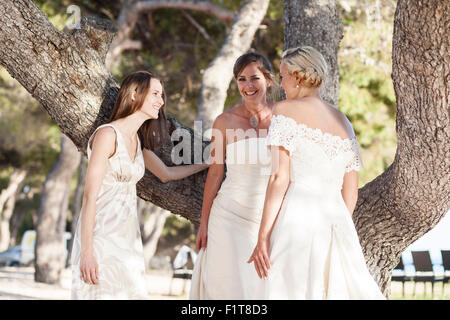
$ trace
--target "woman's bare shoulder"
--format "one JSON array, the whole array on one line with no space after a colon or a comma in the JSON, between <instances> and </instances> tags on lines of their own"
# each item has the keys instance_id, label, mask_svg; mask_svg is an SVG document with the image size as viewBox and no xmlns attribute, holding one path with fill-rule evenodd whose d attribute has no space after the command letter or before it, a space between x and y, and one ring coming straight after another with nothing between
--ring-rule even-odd
<instances>
[{"instance_id":1,"label":"woman's bare shoulder","mask_svg":"<svg viewBox=\"0 0 450 320\"><path fill-rule=\"evenodd\" d=\"M110 152L109 151L113 151L115 150L116 140L116 133L114 129L110 126L103 126L97 130L91 142L91 148L94 149L99 149L108 151L109 154Z\"/></svg>"}]
</instances>

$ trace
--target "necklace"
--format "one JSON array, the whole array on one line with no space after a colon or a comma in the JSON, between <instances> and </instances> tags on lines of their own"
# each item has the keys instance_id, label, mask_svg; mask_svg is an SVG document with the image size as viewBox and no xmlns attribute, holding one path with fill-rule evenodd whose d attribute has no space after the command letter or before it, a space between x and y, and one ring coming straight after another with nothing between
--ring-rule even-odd
<instances>
[{"instance_id":1,"label":"necklace","mask_svg":"<svg viewBox=\"0 0 450 320\"><path fill-rule=\"evenodd\" d=\"M250 126L253 126L251 127L256 128L258 126L259 122L257 115L265 108L263 108L255 114L253 115L249 118L249 122ZM262 119L260 120L265 120L270 114L269 112L269 115Z\"/></svg>"}]
</instances>

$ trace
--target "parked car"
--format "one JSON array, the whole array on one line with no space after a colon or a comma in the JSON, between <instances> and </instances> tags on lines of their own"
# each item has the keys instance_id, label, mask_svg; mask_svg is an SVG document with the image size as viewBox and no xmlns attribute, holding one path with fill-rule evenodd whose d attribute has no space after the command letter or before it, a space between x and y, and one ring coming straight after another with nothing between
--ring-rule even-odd
<instances>
[{"instance_id":1,"label":"parked car","mask_svg":"<svg viewBox=\"0 0 450 320\"><path fill-rule=\"evenodd\" d=\"M20 265L29 265L33 262L34 258L36 237L36 230L26 230L22 238L21 245L21 250ZM70 242L71 236L71 232L65 232L63 236L65 243L65 259L67 259L68 250Z\"/></svg>"},{"instance_id":2,"label":"parked car","mask_svg":"<svg viewBox=\"0 0 450 320\"><path fill-rule=\"evenodd\" d=\"M13 246L7 250L0 253L0 265L9 266L19 266L20 262L21 252L21 246Z\"/></svg>"}]
</instances>

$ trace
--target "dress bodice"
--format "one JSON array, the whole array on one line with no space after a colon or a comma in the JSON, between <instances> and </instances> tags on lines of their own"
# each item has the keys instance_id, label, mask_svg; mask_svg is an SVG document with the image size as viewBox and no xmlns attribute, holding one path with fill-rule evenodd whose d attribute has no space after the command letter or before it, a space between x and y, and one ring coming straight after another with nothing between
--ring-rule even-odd
<instances>
[{"instance_id":1,"label":"dress bodice","mask_svg":"<svg viewBox=\"0 0 450 320\"><path fill-rule=\"evenodd\" d=\"M87 148L88 159L90 159L91 153L91 149L90 144L92 139L95 135L96 131L103 127L108 126L112 127L116 133L116 149L114 154L109 158L107 170L103 182L104 186L110 185L118 183L123 183L124 185L135 186L138 181L142 178L145 172L145 166L139 138L138 141L137 150L134 161L131 159L120 131L112 124L103 124L96 129L89 140Z\"/></svg>"},{"instance_id":2,"label":"dress bodice","mask_svg":"<svg viewBox=\"0 0 450 320\"><path fill-rule=\"evenodd\" d=\"M227 168L226 177L222 184L218 193L225 194L241 204L247 204L258 208L263 205L268 179L270 177L271 163L270 153L266 145L266 137L253 137L246 139L242 139L232 143L227 144L226 149L226 156L225 163Z\"/></svg>"},{"instance_id":3,"label":"dress bodice","mask_svg":"<svg viewBox=\"0 0 450 320\"><path fill-rule=\"evenodd\" d=\"M362 163L357 142L356 137L344 138L324 132L319 129L313 129L301 123L297 123L294 119L283 115L273 115L271 121L269 132L267 138L267 145L273 145L282 146L290 153L291 159L291 171L290 169L291 181L307 186L311 190L323 191L324 190L340 190L343 182L343 177L345 173L353 170L358 170L362 167Z\"/></svg>"}]
</instances>

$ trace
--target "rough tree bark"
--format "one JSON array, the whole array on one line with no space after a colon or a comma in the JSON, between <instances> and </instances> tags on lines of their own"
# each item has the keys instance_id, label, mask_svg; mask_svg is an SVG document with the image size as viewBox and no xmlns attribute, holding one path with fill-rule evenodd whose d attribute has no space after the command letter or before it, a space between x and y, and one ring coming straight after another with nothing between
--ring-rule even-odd
<instances>
[{"instance_id":1,"label":"rough tree bark","mask_svg":"<svg viewBox=\"0 0 450 320\"><path fill-rule=\"evenodd\" d=\"M28 172L29 171L25 169L15 168L12 173L7 187L0 192L0 252L5 250L9 248L10 242L10 222L14 209L15 204L18 194L23 186L26 177Z\"/></svg>"},{"instance_id":2,"label":"rough tree bark","mask_svg":"<svg viewBox=\"0 0 450 320\"><path fill-rule=\"evenodd\" d=\"M337 1L333 0L285 0L284 3L284 50L294 47L301 46L311 46L319 50L324 56L328 65L328 76L319 92L322 98L333 106L338 106L339 88L338 63L338 51L340 42L343 36L343 27L342 22L339 16Z\"/></svg>"},{"instance_id":3,"label":"rough tree bark","mask_svg":"<svg viewBox=\"0 0 450 320\"><path fill-rule=\"evenodd\" d=\"M64 255L66 244L63 240L63 235L65 231L70 193L70 180L79 164L80 160L80 154L71 140L62 134L61 143L61 151L59 156L49 173L44 184L43 189L36 227L35 266L35 281L53 284L59 282L62 270L64 269L66 262Z\"/></svg>"},{"instance_id":4,"label":"rough tree bark","mask_svg":"<svg viewBox=\"0 0 450 320\"><path fill-rule=\"evenodd\" d=\"M394 23L393 48L393 79L397 102L397 125L398 147L394 162L384 173L360 189L358 201L353 217L360 239L369 269L386 296L390 296L390 279L393 268L397 265L401 253L413 242L434 227L450 208L450 133L448 108L449 90L449 40L448 35L450 23L449 18L450 2L441 0L424 2L417 0L412 1L398 0ZM335 2L318 0L311 1L285 0L285 48L300 45L311 45L319 49L326 57L328 63L332 65L331 80L325 90L330 93L328 100L337 106L338 93L337 50L342 34L342 28Z\"/></svg>"},{"instance_id":5,"label":"rough tree bark","mask_svg":"<svg viewBox=\"0 0 450 320\"><path fill-rule=\"evenodd\" d=\"M208 1L181 1L167 0L163 1L159 0L148 1L132 0L123 0L122 7L117 22L117 27L118 31L112 42L105 61L106 66L108 70L116 66L120 63L121 54L126 50L137 50L142 48L141 41L132 39L132 33L140 15L144 12L164 8L169 8L183 10L201 11L209 14L224 22L228 22L234 19L235 15L232 11L222 8Z\"/></svg>"},{"instance_id":6,"label":"rough tree bark","mask_svg":"<svg viewBox=\"0 0 450 320\"><path fill-rule=\"evenodd\" d=\"M203 131L210 129L216 117L223 111L229 85L233 77L233 66L237 58L244 53L249 50L255 34L265 15L269 4L269 0L248 0L243 2L241 7L226 38L224 43L214 59L204 71L197 112L197 120L202 120L202 127ZM211 134L206 136L210 138Z\"/></svg>"}]
</instances>

